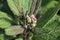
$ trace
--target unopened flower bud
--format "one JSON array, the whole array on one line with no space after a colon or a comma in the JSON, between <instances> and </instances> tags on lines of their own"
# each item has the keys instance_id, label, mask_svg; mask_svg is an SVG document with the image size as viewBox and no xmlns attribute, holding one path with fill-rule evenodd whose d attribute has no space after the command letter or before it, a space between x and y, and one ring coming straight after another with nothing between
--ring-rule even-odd
<instances>
[{"instance_id":1,"label":"unopened flower bud","mask_svg":"<svg viewBox=\"0 0 60 40\"><path fill-rule=\"evenodd\" d=\"M31 21L33 22L37 22L37 20L34 14L33 14L29 17L31 17Z\"/></svg>"},{"instance_id":2,"label":"unopened flower bud","mask_svg":"<svg viewBox=\"0 0 60 40\"><path fill-rule=\"evenodd\" d=\"M25 28L27 28L27 25L25 25Z\"/></svg>"},{"instance_id":3,"label":"unopened flower bud","mask_svg":"<svg viewBox=\"0 0 60 40\"><path fill-rule=\"evenodd\" d=\"M31 23L31 19L27 14L27 19L29 23Z\"/></svg>"},{"instance_id":4,"label":"unopened flower bud","mask_svg":"<svg viewBox=\"0 0 60 40\"><path fill-rule=\"evenodd\" d=\"M36 23L33 23L31 24L32 26L33 29L36 25Z\"/></svg>"}]
</instances>

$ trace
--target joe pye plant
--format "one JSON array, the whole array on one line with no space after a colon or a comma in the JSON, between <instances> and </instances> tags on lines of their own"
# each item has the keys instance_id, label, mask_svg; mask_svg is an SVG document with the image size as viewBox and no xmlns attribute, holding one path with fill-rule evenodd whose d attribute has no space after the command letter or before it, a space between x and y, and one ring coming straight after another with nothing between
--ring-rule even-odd
<instances>
[{"instance_id":1,"label":"joe pye plant","mask_svg":"<svg viewBox=\"0 0 60 40\"><path fill-rule=\"evenodd\" d=\"M10 9L13 13L12 12L13 16L12 18L12 15L7 15L9 14L1 11L0 12L0 27L4 32L5 33L1 34L0 35L2 38L0 38L2 40L59 40L60 32L60 16L57 14L60 9L60 2L59 4L60 1L58 0L45 0L47 1L43 0L7 0L8 5ZM5 38L6 35L7 38Z\"/></svg>"}]
</instances>

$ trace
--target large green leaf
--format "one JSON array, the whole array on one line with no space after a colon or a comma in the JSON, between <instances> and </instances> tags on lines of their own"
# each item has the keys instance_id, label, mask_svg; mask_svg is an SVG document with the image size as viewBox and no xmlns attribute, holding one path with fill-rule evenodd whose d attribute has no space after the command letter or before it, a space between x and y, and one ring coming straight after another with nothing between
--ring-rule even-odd
<instances>
[{"instance_id":1,"label":"large green leaf","mask_svg":"<svg viewBox=\"0 0 60 40\"><path fill-rule=\"evenodd\" d=\"M42 0L41 7L40 5L41 9L38 13L37 16L37 17L41 17L43 15L49 10L52 8L56 7L57 4L59 4L59 2L54 0Z\"/></svg>"},{"instance_id":2,"label":"large green leaf","mask_svg":"<svg viewBox=\"0 0 60 40\"><path fill-rule=\"evenodd\" d=\"M37 23L37 27L42 27L46 25L47 23L48 25L48 23L55 15L56 13L57 15L57 11L58 12L60 8L60 4L59 4L54 7L50 9L39 19Z\"/></svg>"},{"instance_id":3,"label":"large green leaf","mask_svg":"<svg viewBox=\"0 0 60 40\"><path fill-rule=\"evenodd\" d=\"M30 4L30 2L29 4L30 0L17 0L19 1L15 0L7 0L8 4L10 8L13 12L15 15L19 16L21 11L22 11L22 8L25 13L29 8Z\"/></svg>"},{"instance_id":4,"label":"large green leaf","mask_svg":"<svg viewBox=\"0 0 60 40\"><path fill-rule=\"evenodd\" d=\"M19 12L20 6L18 9L18 6L17 8L18 4L17 5L15 4L19 2L14 2L14 0L7 0L9 6L11 10L12 10L14 14L19 16L20 13Z\"/></svg>"},{"instance_id":5,"label":"large green leaf","mask_svg":"<svg viewBox=\"0 0 60 40\"><path fill-rule=\"evenodd\" d=\"M53 18L51 18L47 24L43 26L43 28L47 28L47 29L51 30L56 27L58 27L58 26L60 22L60 21L58 21L59 18L57 14L55 14Z\"/></svg>"},{"instance_id":6,"label":"large green leaf","mask_svg":"<svg viewBox=\"0 0 60 40\"><path fill-rule=\"evenodd\" d=\"M6 35L15 36L19 34L23 33L24 30L25 29L20 26L13 26L11 27L10 27L6 29L5 30Z\"/></svg>"},{"instance_id":7,"label":"large green leaf","mask_svg":"<svg viewBox=\"0 0 60 40\"><path fill-rule=\"evenodd\" d=\"M22 7L25 12L29 9L30 3L28 3L32 1L30 0L19 0L19 2L20 2Z\"/></svg>"},{"instance_id":8,"label":"large green leaf","mask_svg":"<svg viewBox=\"0 0 60 40\"><path fill-rule=\"evenodd\" d=\"M57 40L57 38L60 34L60 21L58 21L60 17L56 15L58 14L57 13L60 9L60 4L56 6L55 7L48 10L44 15L37 23L37 27L39 27L40 29L40 27L48 31L46 32L48 33L43 34L45 33L43 33L39 35L34 35L33 40Z\"/></svg>"},{"instance_id":9,"label":"large green leaf","mask_svg":"<svg viewBox=\"0 0 60 40\"><path fill-rule=\"evenodd\" d=\"M11 21L13 19L9 17L6 13L0 11L0 28L6 28L11 26L11 23L9 21ZM10 20L8 21L8 20Z\"/></svg>"},{"instance_id":10,"label":"large green leaf","mask_svg":"<svg viewBox=\"0 0 60 40\"><path fill-rule=\"evenodd\" d=\"M60 17L60 15L59 17L56 13L55 15L49 22L45 27L42 27L46 30L48 30L47 34L45 31L45 34L43 33L39 35L34 35L33 40L40 40L40 39L43 40L57 40L58 36L60 36L60 19L59 21ZM40 32L40 31L39 30L39 32ZM37 39L35 39L35 38L36 38ZM60 38L58 39L59 40Z\"/></svg>"},{"instance_id":11,"label":"large green leaf","mask_svg":"<svg viewBox=\"0 0 60 40\"><path fill-rule=\"evenodd\" d=\"M43 27L49 31L47 34L47 40L57 40L57 37L60 36L60 21L58 21L59 18L56 14L54 18L53 16L53 19L45 26L47 27Z\"/></svg>"}]
</instances>

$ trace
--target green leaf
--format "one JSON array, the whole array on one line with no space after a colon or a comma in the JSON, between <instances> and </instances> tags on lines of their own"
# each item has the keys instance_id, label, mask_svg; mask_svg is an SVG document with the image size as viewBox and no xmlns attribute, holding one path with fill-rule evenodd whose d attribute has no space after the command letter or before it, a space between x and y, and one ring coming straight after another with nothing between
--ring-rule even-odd
<instances>
[{"instance_id":1,"label":"green leaf","mask_svg":"<svg viewBox=\"0 0 60 40\"><path fill-rule=\"evenodd\" d=\"M40 27L46 30L47 30L47 34L46 32L39 35L34 35L33 40L57 40L57 37L60 36L60 21L58 21L60 17L56 15L58 14L57 13L60 9L60 4L58 5L57 5L53 8L49 9L42 17L37 23L37 27L39 27L40 29Z\"/></svg>"},{"instance_id":2,"label":"green leaf","mask_svg":"<svg viewBox=\"0 0 60 40\"><path fill-rule=\"evenodd\" d=\"M18 34L24 33L23 32L24 30L25 29L20 26L12 26L6 29L5 30L6 35L15 36Z\"/></svg>"},{"instance_id":3,"label":"green leaf","mask_svg":"<svg viewBox=\"0 0 60 40\"><path fill-rule=\"evenodd\" d=\"M46 26L47 27L43 27L49 31L47 34L47 39L45 40L56 40L57 38L60 34L60 21L57 20L59 19L57 15L54 17L55 18L51 20Z\"/></svg>"},{"instance_id":4,"label":"green leaf","mask_svg":"<svg viewBox=\"0 0 60 40\"><path fill-rule=\"evenodd\" d=\"M0 28L6 28L11 26L11 23L9 22L11 20L13 19L9 17L6 13L0 11ZM9 21L8 20L9 20Z\"/></svg>"},{"instance_id":5,"label":"green leaf","mask_svg":"<svg viewBox=\"0 0 60 40\"><path fill-rule=\"evenodd\" d=\"M7 13L0 11L0 18L3 18L1 19L5 18L11 20L13 19L7 15Z\"/></svg>"},{"instance_id":6,"label":"green leaf","mask_svg":"<svg viewBox=\"0 0 60 40\"><path fill-rule=\"evenodd\" d=\"M55 7L56 4L57 6L58 2L56 1L52 1L48 2L45 6L42 7L42 13L44 14L45 13L51 8Z\"/></svg>"},{"instance_id":7,"label":"green leaf","mask_svg":"<svg viewBox=\"0 0 60 40\"><path fill-rule=\"evenodd\" d=\"M60 17L59 15L58 17L57 13L49 22L45 27L42 27L46 30L48 30L47 34L46 32L39 35L34 35L33 40L40 40L40 39L43 40L57 40L57 37L60 36L60 20L59 22ZM39 30L39 32L40 32L40 31ZM37 39L35 39L35 38L36 38Z\"/></svg>"},{"instance_id":8,"label":"green leaf","mask_svg":"<svg viewBox=\"0 0 60 40\"><path fill-rule=\"evenodd\" d=\"M59 18L57 14L55 14L55 16L50 20L49 21L43 28L45 28L49 30L50 30L54 29L58 27L60 23L59 19L58 21Z\"/></svg>"},{"instance_id":9,"label":"green leaf","mask_svg":"<svg viewBox=\"0 0 60 40\"><path fill-rule=\"evenodd\" d=\"M15 15L19 16L20 15L20 11L21 13L23 8L24 13L25 12L29 10L30 3L28 3L32 0L17 0L19 1L15 0L7 0L8 4L10 8L13 12Z\"/></svg>"},{"instance_id":10,"label":"green leaf","mask_svg":"<svg viewBox=\"0 0 60 40\"><path fill-rule=\"evenodd\" d=\"M37 27L42 27L46 25L47 23L48 25L48 23L55 15L56 13L57 15L58 10L59 12L60 6L59 4L55 6L55 7L50 9L39 19L37 23Z\"/></svg>"},{"instance_id":11,"label":"green leaf","mask_svg":"<svg viewBox=\"0 0 60 40\"><path fill-rule=\"evenodd\" d=\"M4 34L0 34L0 40L4 40Z\"/></svg>"},{"instance_id":12,"label":"green leaf","mask_svg":"<svg viewBox=\"0 0 60 40\"><path fill-rule=\"evenodd\" d=\"M15 3L17 2L14 2L14 0L7 0L8 4L10 8L13 12L15 15L19 16L20 15L19 11L20 7L18 8L17 6L19 5L17 3L19 2Z\"/></svg>"},{"instance_id":13,"label":"green leaf","mask_svg":"<svg viewBox=\"0 0 60 40\"><path fill-rule=\"evenodd\" d=\"M3 19L0 19L0 28L7 28L11 26L11 23Z\"/></svg>"},{"instance_id":14,"label":"green leaf","mask_svg":"<svg viewBox=\"0 0 60 40\"><path fill-rule=\"evenodd\" d=\"M28 8L29 10L31 0L19 0L19 2L20 2L22 7L23 7L24 12L28 11Z\"/></svg>"}]
</instances>

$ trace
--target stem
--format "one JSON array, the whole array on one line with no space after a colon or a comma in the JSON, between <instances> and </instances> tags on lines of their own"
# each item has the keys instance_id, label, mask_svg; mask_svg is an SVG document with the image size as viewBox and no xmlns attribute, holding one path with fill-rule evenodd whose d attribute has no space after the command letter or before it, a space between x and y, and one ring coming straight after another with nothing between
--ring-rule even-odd
<instances>
[{"instance_id":1,"label":"stem","mask_svg":"<svg viewBox=\"0 0 60 40\"><path fill-rule=\"evenodd\" d=\"M31 5L29 14L31 14L29 15L33 14L33 12L34 12L37 0L32 0L32 4Z\"/></svg>"},{"instance_id":2,"label":"stem","mask_svg":"<svg viewBox=\"0 0 60 40\"><path fill-rule=\"evenodd\" d=\"M34 15L35 15L40 11L41 13L41 4L42 0L37 0L36 5L36 7L34 11Z\"/></svg>"}]
</instances>

